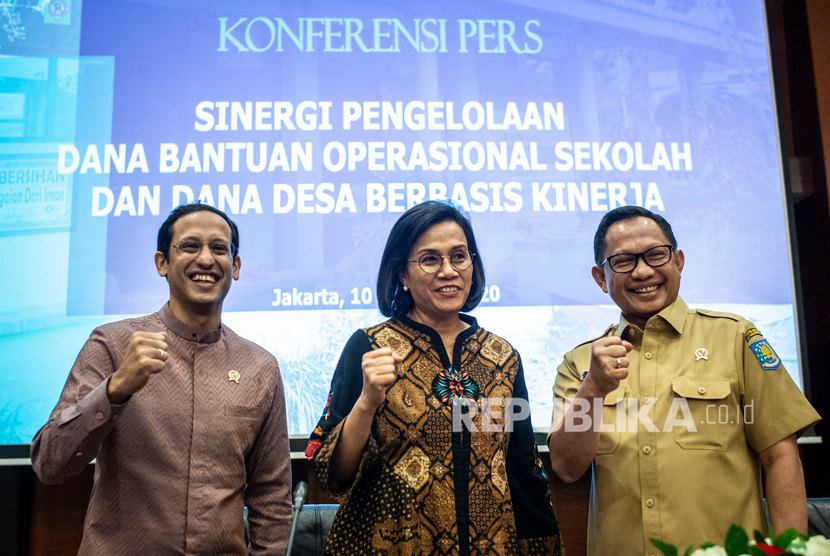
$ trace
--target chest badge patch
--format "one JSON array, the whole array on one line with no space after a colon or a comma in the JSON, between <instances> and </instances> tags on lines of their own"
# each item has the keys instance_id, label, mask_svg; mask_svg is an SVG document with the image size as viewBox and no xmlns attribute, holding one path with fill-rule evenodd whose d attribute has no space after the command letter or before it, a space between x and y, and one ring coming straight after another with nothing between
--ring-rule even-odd
<instances>
[{"instance_id":1,"label":"chest badge patch","mask_svg":"<svg viewBox=\"0 0 830 556\"><path fill-rule=\"evenodd\" d=\"M228 371L228 381L231 381L236 383L237 384L239 383L240 375L241 374L237 371L232 369L233 370Z\"/></svg>"},{"instance_id":2,"label":"chest badge patch","mask_svg":"<svg viewBox=\"0 0 830 556\"><path fill-rule=\"evenodd\" d=\"M706 348L700 347L694 353L696 362L697 361L704 360L708 360L708 351Z\"/></svg>"},{"instance_id":3,"label":"chest badge patch","mask_svg":"<svg viewBox=\"0 0 830 556\"><path fill-rule=\"evenodd\" d=\"M762 369L767 370L775 370L781 365L781 361L765 337L750 344L749 346L759 363Z\"/></svg>"}]
</instances>

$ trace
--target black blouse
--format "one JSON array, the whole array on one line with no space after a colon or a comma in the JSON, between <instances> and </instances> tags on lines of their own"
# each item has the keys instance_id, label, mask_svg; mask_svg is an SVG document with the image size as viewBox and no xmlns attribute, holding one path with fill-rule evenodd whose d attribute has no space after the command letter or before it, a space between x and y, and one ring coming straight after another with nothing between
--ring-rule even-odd
<instances>
[{"instance_id":1,"label":"black blouse","mask_svg":"<svg viewBox=\"0 0 830 556\"><path fill-rule=\"evenodd\" d=\"M341 502L325 550L331 554L559 554L558 528L550 505L548 481L536 449L521 361L518 352L505 340L479 327L474 317L460 315L470 326L456 338L451 361L437 331L408 319L393 319L351 335L335 370L326 407L306 450L322 486ZM372 431L355 479L346 492L332 492L329 485L329 465L345 419L363 389L362 357L368 350L389 346L404 359L397 366L397 377L375 415Z\"/></svg>"}]
</instances>

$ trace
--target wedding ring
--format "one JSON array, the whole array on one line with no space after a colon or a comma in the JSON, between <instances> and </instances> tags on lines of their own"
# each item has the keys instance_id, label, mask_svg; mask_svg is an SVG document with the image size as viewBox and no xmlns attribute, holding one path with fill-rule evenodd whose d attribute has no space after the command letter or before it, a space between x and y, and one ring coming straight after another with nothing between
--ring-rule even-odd
<instances>
[{"instance_id":1,"label":"wedding ring","mask_svg":"<svg viewBox=\"0 0 830 556\"><path fill-rule=\"evenodd\" d=\"M163 359L165 355L165 353L163 349L159 348L160 356L161 359Z\"/></svg>"},{"instance_id":2,"label":"wedding ring","mask_svg":"<svg viewBox=\"0 0 830 556\"><path fill-rule=\"evenodd\" d=\"M619 368L621 367L621 360L618 356L616 359L616 367Z\"/></svg>"}]
</instances>

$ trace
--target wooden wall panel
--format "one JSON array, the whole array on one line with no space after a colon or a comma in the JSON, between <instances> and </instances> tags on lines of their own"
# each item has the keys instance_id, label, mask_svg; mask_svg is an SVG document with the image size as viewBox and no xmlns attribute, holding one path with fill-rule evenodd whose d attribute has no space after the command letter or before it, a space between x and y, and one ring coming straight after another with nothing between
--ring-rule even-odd
<instances>
[{"instance_id":1,"label":"wooden wall panel","mask_svg":"<svg viewBox=\"0 0 830 556\"><path fill-rule=\"evenodd\" d=\"M826 0L806 0L807 20L810 39L817 101L822 140L822 149L824 157L824 176L830 176L830 3ZM827 197L830 201L830 189L826 180L824 186L828 193ZM830 210L830 202L827 209Z\"/></svg>"},{"instance_id":2,"label":"wooden wall panel","mask_svg":"<svg viewBox=\"0 0 830 556\"><path fill-rule=\"evenodd\" d=\"M84 519L93 481L94 467L90 464L82 473L59 485L45 485L36 478L34 480L31 526L29 542L31 556L63 556L77 553L80 544Z\"/></svg>"}]
</instances>

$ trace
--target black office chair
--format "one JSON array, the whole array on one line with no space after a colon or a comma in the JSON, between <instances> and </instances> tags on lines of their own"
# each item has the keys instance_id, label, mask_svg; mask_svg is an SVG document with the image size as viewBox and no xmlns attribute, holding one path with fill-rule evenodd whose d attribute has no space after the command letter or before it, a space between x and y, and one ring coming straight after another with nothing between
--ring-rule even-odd
<instances>
[{"instance_id":1,"label":"black office chair","mask_svg":"<svg viewBox=\"0 0 830 556\"><path fill-rule=\"evenodd\" d=\"M322 556L324 547L338 507L336 504L304 504L298 517L292 554L287 556ZM246 506L243 511L246 545L249 540L249 526L247 517L248 511Z\"/></svg>"}]
</instances>

